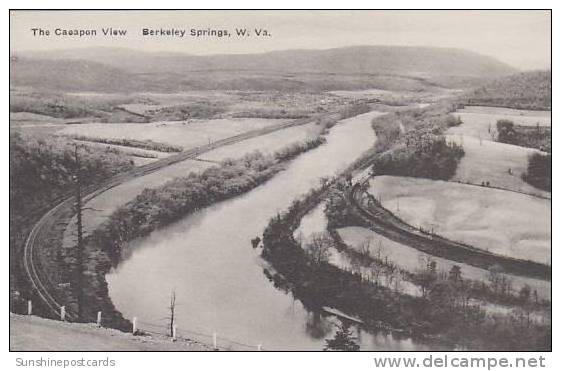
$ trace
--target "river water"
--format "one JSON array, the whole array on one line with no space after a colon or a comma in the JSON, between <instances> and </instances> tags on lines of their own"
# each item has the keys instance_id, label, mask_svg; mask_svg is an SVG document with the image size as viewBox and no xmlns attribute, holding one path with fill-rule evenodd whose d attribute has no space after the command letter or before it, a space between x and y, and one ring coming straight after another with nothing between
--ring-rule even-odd
<instances>
[{"instance_id":1,"label":"river water","mask_svg":"<svg viewBox=\"0 0 561 371\"><path fill-rule=\"evenodd\" d=\"M250 240L261 234L271 217L287 208L292 201L318 185L321 177L330 176L347 166L374 143L375 135L370 125L371 119L382 113L370 112L341 122L327 134L327 143L300 156L291 162L285 170L266 183L240 197L216 204L155 232L145 238L138 239L129 244L131 255L107 276L110 295L117 308L128 318L138 317L139 327L154 325L166 326L171 291L175 291L177 297L176 318L179 333L198 338L191 331L206 334L218 333L219 346L229 344L224 338L232 339L255 347L260 343L266 350L321 350L326 338L333 336L335 319L307 312L291 295L275 289L263 273L264 263L259 256L259 251L253 249ZM422 348L408 340L396 340L392 336L372 335L356 329L363 350L417 350ZM244 348L232 345L235 350Z\"/></svg>"}]
</instances>

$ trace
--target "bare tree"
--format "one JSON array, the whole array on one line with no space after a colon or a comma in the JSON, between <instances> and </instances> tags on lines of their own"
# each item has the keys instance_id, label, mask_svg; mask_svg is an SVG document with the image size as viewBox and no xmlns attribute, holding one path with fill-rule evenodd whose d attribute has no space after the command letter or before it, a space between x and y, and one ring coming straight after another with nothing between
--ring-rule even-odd
<instances>
[{"instance_id":1,"label":"bare tree","mask_svg":"<svg viewBox=\"0 0 561 371\"><path fill-rule=\"evenodd\" d=\"M330 255L331 255L330 248L333 247L334 243L332 239L327 232L322 233L315 233L311 234L309 241L306 245L306 251L311 258L314 263L317 264L328 262Z\"/></svg>"},{"instance_id":2,"label":"bare tree","mask_svg":"<svg viewBox=\"0 0 561 371\"><path fill-rule=\"evenodd\" d=\"M176 304L176 294L175 289L174 289L171 294L170 299L170 304L169 308L170 312L169 322L170 336L173 337L174 333L175 320L176 316L175 314Z\"/></svg>"}]
</instances>

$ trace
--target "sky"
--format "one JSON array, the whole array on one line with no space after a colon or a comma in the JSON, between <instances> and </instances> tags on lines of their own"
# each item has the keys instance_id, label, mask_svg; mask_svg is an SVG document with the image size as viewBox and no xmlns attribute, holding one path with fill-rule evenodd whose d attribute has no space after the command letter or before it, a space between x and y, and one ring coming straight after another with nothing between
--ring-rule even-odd
<instances>
[{"instance_id":1,"label":"sky","mask_svg":"<svg viewBox=\"0 0 561 371\"><path fill-rule=\"evenodd\" d=\"M164 51L194 54L255 53L277 50L296 49L322 49L360 45L387 45L452 47L464 49L491 56L522 70L550 68L551 50L551 17L549 11L524 10L520 11L381 11L338 11L63 11L13 11L10 15L10 39L12 52L31 50L52 50L103 46L132 48L147 51ZM236 28L265 29L270 33L270 37L182 37L142 36L142 28L160 29L204 29L229 30L234 34ZM97 29L97 36L72 37L52 35L55 29ZM106 37L101 34L101 27L110 27L128 30L125 37ZM32 28L51 29L51 36L33 36Z\"/></svg>"}]
</instances>

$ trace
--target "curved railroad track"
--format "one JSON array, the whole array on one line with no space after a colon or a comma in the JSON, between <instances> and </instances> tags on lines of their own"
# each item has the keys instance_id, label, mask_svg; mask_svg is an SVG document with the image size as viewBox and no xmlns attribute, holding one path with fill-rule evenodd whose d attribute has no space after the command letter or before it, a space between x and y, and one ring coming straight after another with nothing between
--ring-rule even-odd
<instances>
[{"instance_id":1,"label":"curved railroad track","mask_svg":"<svg viewBox=\"0 0 561 371\"><path fill-rule=\"evenodd\" d=\"M61 196L56 205L46 212L32 228L26 240L23 251L23 266L28 280L33 290L49 311L55 316L60 315L60 309L62 305L56 296L53 283L43 269L37 251L52 237L51 232L59 225L73 215L74 199L73 195ZM185 160L194 159L202 154L218 148L292 127L310 123L317 118L313 117L293 121L260 129L254 130L197 147L134 169L126 173L116 175L101 184L87 186L83 190L83 199L85 203L100 194L112 188L135 178L140 177ZM70 321L78 321L78 316L74 313L67 310L66 319ZM325 116L335 116L339 113L333 113Z\"/></svg>"},{"instance_id":2,"label":"curved railroad track","mask_svg":"<svg viewBox=\"0 0 561 371\"><path fill-rule=\"evenodd\" d=\"M373 199L365 206L363 200L364 191L361 186L361 181L353 186L351 193L351 202L360 215L367 220L371 229L385 237L416 249L427 254L467 264L488 270L492 265L500 265L506 273L549 281L551 281L551 267L540 263L499 255L459 242L450 240L441 236L423 233L416 228L404 222Z\"/></svg>"}]
</instances>

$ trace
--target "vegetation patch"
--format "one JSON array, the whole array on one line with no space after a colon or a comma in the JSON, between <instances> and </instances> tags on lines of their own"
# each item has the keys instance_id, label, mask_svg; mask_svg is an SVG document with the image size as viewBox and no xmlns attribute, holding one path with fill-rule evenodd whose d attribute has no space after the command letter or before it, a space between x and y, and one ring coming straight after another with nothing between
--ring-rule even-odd
<instances>
[{"instance_id":1,"label":"vegetation patch","mask_svg":"<svg viewBox=\"0 0 561 371\"><path fill-rule=\"evenodd\" d=\"M551 152L551 127L542 127L538 124L534 127L515 125L512 121L503 119L497 121L496 125L497 129L497 141L503 143L531 148L535 148L545 152Z\"/></svg>"},{"instance_id":2,"label":"vegetation patch","mask_svg":"<svg viewBox=\"0 0 561 371\"><path fill-rule=\"evenodd\" d=\"M495 80L484 86L474 91L467 99L467 103L471 105L480 105L510 107L511 108L537 110L551 110L551 70L545 71L536 71L526 72Z\"/></svg>"},{"instance_id":3,"label":"vegetation patch","mask_svg":"<svg viewBox=\"0 0 561 371\"><path fill-rule=\"evenodd\" d=\"M116 138L112 139L81 135L73 134L75 135L69 134L71 135L64 135L70 138L81 141L91 142L130 147L169 153L174 152L180 152L184 149L181 147L149 140L141 141L143 140L126 139L122 139Z\"/></svg>"},{"instance_id":4,"label":"vegetation patch","mask_svg":"<svg viewBox=\"0 0 561 371\"><path fill-rule=\"evenodd\" d=\"M25 309L20 293L26 290L24 271L21 264L23 246L29 231L47 207L51 207L59 200L73 191L75 187L75 176L80 172L85 186L100 182L116 174L128 171L134 167L129 158L113 150L102 151L86 146L78 146L80 165L79 170L75 158L76 145L62 138L29 136L18 133L11 133L9 146L10 166L9 194L10 204L10 242L10 309L15 312L20 312ZM61 272L65 270L60 267L45 267L51 272ZM45 246L45 250L50 250L50 246Z\"/></svg>"},{"instance_id":5,"label":"vegetation patch","mask_svg":"<svg viewBox=\"0 0 561 371\"><path fill-rule=\"evenodd\" d=\"M528 183L540 189L551 192L552 186L552 161L551 154L545 154L535 153L530 156L528 160L528 165L527 172L522 175L522 179Z\"/></svg>"},{"instance_id":6,"label":"vegetation patch","mask_svg":"<svg viewBox=\"0 0 561 371\"><path fill-rule=\"evenodd\" d=\"M406 139L407 145L382 154L373 161L373 173L380 175L396 175L417 177L435 179L449 179L454 175L459 162L464 154L463 148L459 145L453 142L448 143L444 136L437 136L427 132L423 133L417 133L410 135Z\"/></svg>"}]
</instances>

